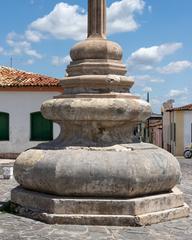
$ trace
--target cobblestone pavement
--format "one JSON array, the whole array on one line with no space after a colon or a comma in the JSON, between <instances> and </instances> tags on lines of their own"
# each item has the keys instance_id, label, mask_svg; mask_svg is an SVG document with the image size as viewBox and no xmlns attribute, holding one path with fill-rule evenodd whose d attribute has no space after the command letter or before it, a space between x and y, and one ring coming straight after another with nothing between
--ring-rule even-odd
<instances>
[{"instance_id":1,"label":"cobblestone pavement","mask_svg":"<svg viewBox=\"0 0 192 240\"><path fill-rule=\"evenodd\" d=\"M48 225L40 222L9 214L4 212L0 212L0 240L22 240L20 239L35 240L39 239L46 240L73 240L77 239L82 240L148 240L192 240L192 215L188 218L163 223L150 226L133 228L134 227L110 227L88 226L55 225ZM180 187L185 194L185 200L192 208L192 159L190 160L180 159L183 175L183 179ZM1 177L0 182L0 203L9 200L10 196L10 190L17 185L14 179L10 180L3 180Z\"/></svg>"}]
</instances>

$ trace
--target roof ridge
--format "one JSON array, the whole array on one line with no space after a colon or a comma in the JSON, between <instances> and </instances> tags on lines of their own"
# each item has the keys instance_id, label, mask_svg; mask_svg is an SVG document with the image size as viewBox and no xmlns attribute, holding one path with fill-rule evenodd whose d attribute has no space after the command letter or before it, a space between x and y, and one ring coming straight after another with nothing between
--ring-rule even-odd
<instances>
[{"instance_id":1,"label":"roof ridge","mask_svg":"<svg viewBox=\"0 0 192 240\"><path fill-rule=\"evenodd\" d=\"M14 68L4 66L0 66L0 87L13 87L18 86L16 87L39 86L59 86L59 82L60 82L58 78L52 77L45 75L37 73L34 73L16 69Z\"/></svg>"},{"instance_id":2,"label":"roof ridge","mask_svg":"<svg viewBox=\"0 0 192 240\"><path fill-rule=\"evenodd\" d=\"M169 111L181 111L184 110L182 111L187 110L191 111L192 109L192 103L182 106L178 107L176 107L166 110Z\"/></svg>"},{"instance_id":3,"label":"roof ridge","mask_svg":"<svg viewBox=\"0 0 192 240\"><path fill-rule=\"evenodd\" d=\"M23 73L28 74L36 75L45 77L59 80L59 78L49 76L45 74L37 73L26 71L19 69L11 67L0 65L0 69L5 69L10 71L14 71Z\"/></svg>"}]
</instances>

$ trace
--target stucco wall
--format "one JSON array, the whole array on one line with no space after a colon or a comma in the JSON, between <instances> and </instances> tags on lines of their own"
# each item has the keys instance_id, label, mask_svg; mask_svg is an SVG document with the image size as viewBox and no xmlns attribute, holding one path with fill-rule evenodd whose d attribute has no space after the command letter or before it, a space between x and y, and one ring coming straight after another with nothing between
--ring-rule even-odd
<instances>
[{"instance_id":1,"label":"stucco wall","mask_svg":"<svg viewBox=\"0 0 192 240\"><path fill-rule=\"evenodd\" d=\"M176 118L175 111L171 111L170 114L170 127L169 125L170 131L170 141L171 153L174 155L176 155L176 143L174 139L175 138L174 131L174 123L176 123Z\"/></svg>"},{"instance_id":2,"label":"stucco wall","mask_svg":"<svg viewBox=\"0 0 192 240\"><path fill-rule=\"evenodd\" d=\"M57 92L0 92L0 112L6 112L10 114L10 141L0 141L0 153L9 153L7 152L16 153L21 152L36 145L41 142L30 142L30 113L33 112L40 111L40 107L42 102L60 94ZM54 133L54 139L59 133L59 126L55 123L53 131Z\"/></svg>"},{"instance_id":3,"label":"stucco wall","mask_svg":"<svg viewBox=\"0 0 192 240\"><path fill-rule=\"evenodd\" d=\"M171 122L170 117L170 112L166 112L166 110L163 114L163 148L169 151L170 151L170 143L171 145L170 140L171 142L170 137L170 120Z\"/></svg>"},{"instance_id":4,"label":"stucco wall","mask_svg":"<svg viewBox=\"0 0 192 240\"><path fill-rule=\"evenodd\" d=\"M153 144L154 144L162 148L162 128L156 127L153 129Z\"/></svg>"},{"instance_id":5,"label":"stucco wall","mask_svg":"<svg viewBox=\"0 0 192 240\"><path fill-rule=\"evenodd\" d=\"M192 143L191 140L191 133L192 135L191 131L192 117L192 111L185 111L184 114L184 147L190 145Z\"/></svg>"},{"instance_id":6,"label":"stucco wall","mask_svg":"<svg viewBox=\"0 0 192 240\"><path fill-rule=\"evenodd\" d=\"M176 131L176 144L175 142L176 146L175 155L180 156L184 155L183 154L184 146L184 112L182 111L175 111L175 115Z\"/></svg>"}]
</instances>

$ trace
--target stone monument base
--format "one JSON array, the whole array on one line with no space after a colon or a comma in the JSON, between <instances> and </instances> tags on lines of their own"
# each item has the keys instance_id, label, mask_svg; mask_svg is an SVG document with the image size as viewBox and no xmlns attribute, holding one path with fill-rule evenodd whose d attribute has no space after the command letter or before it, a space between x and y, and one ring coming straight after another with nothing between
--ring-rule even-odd
<instances>
[{"instance_id":1,"label":"stone monument base","mask_svg":"<svg viewBox=\"0 0 192 240\"><path fill-rule=\"evenodd\" d=\"M78 198L79 197L71 198L68 197L64 198L59 196L41 193L24 189L21 186L16 188L11 191L11 197L15 212L22 216L45 222L49 224L66 224L89 225L102 225L125 226L143 226L184 217L189 216L189 207L184 202L182 193L179 189L175 188L169 193L165 193L141 197L133 198L88 198L84 197Z\"/></svg>"}]
</instances>

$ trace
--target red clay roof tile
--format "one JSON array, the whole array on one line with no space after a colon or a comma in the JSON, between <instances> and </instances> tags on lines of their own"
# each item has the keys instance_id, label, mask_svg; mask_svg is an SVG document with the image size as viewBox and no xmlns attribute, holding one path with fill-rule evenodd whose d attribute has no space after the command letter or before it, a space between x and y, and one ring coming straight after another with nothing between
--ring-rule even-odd
<instances>
[{"instance_id":1,"label":"red clay roof tile","mask_svg":"<svg viewBox=\"0 0 192 240\"><path fill-rule=\"evenodd\" d=\"M53 86L58 87L59 85L59 79L54 78L43 75L27 72L19 70L2 66L0 68L0 87L38 87L50 87L48 86L55 87Z\"/></svg>"}]
</instances>

